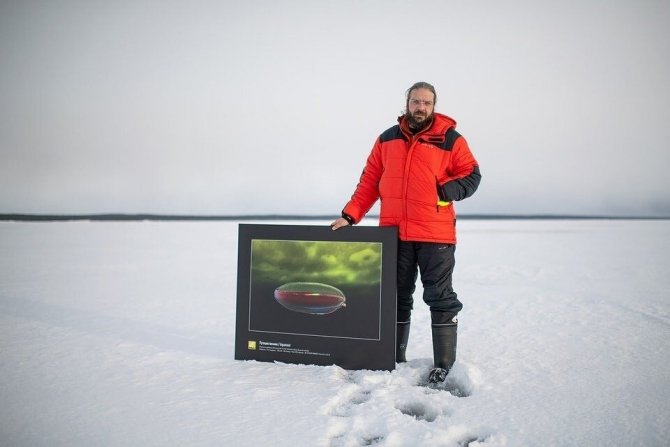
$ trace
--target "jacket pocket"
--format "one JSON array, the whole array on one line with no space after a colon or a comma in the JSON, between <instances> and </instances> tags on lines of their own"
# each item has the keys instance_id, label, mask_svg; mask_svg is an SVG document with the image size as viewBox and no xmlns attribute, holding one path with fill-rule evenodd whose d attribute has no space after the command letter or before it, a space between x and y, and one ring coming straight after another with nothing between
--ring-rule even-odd
<instances>
[{"instance_id":1,"label":"jacket pocket","mask_svg":"<svg viewBox=\"0 0 670 447\"><path fill-rule=\"evenodd\" d=\"M436 210L439 214L442 208L445 208L451 205L451 202L447 201L441 186L440 186L437 176L435 177L436 189L436 195L437 193L436 202Z\"/></svg>"}]
</instances>

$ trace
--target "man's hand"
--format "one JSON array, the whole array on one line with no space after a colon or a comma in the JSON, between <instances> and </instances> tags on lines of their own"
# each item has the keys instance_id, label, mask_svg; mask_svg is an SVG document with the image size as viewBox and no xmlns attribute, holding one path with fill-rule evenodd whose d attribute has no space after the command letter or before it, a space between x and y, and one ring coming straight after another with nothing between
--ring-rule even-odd
<instances>
[{"instance_id":1,"label":"man's hand","mask_svg":"<svg viewBox=\"0 0 670 447\"><path fill-rule=\"evenodd\" d=\"M345 219L341 217L331 223L332 230L336 230L342 227L349 226L349 222Z\"/></svg>"}]
</instances>

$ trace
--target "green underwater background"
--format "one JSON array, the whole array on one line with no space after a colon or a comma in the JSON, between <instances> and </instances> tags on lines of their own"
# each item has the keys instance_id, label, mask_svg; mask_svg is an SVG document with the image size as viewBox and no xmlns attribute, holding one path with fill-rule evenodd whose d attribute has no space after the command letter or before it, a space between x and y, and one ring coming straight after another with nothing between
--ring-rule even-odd
<instances>
[{"instance_id":1,"label":"green underwater background","mask_svg":"<svg viewBox=\"0 0 670 447\"><path fill-rule=\"evenodd\" d=\"M362 285L368 286L379 285L381 280L382 244L377 242L304 241L282 240L259 240L252 240L251 253L251 276L253 282L282 284L289 282L318 282L340 287Z\"/></svg>"}]
</instances>

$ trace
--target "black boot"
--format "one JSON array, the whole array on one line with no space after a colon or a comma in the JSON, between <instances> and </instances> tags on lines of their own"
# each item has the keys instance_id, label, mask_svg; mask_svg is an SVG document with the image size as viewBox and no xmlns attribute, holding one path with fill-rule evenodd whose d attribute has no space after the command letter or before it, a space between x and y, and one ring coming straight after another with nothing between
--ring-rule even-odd
<instances>
[{"instance_id":1,"label":"black boot","mask_svg":"<svg viewBox=\"0 0 670 447\"><path fill-rule=\"evenodd\" d=\"M455 320L439 324L434 323L431 325L432 331L433 350L434 356L434 366L429 375L428 383L436 383L443 382L446 378L449 371L455 362L456 356L457 334L457 321Z\"/></svg>"},{"instance_id":2,"label":"black boot","mask_svg":"<svg viewBox=\"0 0 670 447\"><path fill-rule=\"evenodd\" d=\"M409 336L410 328L410 321L403 322L397 322L396 345L396 362L399 363L406 362L406 350Z\"/></svg>"}]
</instances>

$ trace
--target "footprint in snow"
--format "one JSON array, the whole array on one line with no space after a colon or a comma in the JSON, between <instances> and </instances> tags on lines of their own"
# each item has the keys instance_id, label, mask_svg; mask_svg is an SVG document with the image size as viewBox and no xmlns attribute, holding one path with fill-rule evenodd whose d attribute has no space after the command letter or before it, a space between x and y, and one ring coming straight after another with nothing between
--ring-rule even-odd
<instances>
[{"instance_id":1,"label":"footprint in snow","mask_svg":"<svg viewBox=\"0 0 670 447\"><path fill-rule=\"evenodd\" d=\"M361 405L370 400L372 392L372 390L359 384L354 374L350 371L344 379L348 385L342 388L338 394L326 404L325 411L328 415L339 417L346 417L350 416L355 406Z\"/></svg>"},{"instance_id":2,"label":"footprint in snow","mask_svg":"<svg viewBox=\"0 0 670 447\"><path fill-rule=\"evenodd\" d=\"M422 420L428 422L433 422L440 416L447 414L446 408L442 409L429 405L425 402L417 401L411 401L409 402L403 402L395 405L396 407L401 413L414 418L418 420Z\"/></svg>"},{"instance_id":3,"label":"footprint in snow","mask_svg":"<svg viewBox=\"0 0 670 447\"><path fill-rule=\"evenodd\" d=\"M432 364L426 358L402 364L393 372L379 371L347 371L342 377L342 385L336 394L322 408L322 413L333 417L325 436L325 444L331 447L381 445L387 442L399 445L408 442L418 446L417 433L433 432L428 438L444 438L448 446L468 446L476 442L485 442L491 435L478 428L468 427L452 427L449 420L452 413L458 409L458 400L444 396L443 390L456 397L466 397L472 394L476 383L480 382L477 369L460 363L455 365L444 383L429 387L427 381L427 372Z\"/></svg>"}]
</instances>

